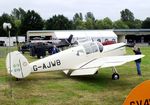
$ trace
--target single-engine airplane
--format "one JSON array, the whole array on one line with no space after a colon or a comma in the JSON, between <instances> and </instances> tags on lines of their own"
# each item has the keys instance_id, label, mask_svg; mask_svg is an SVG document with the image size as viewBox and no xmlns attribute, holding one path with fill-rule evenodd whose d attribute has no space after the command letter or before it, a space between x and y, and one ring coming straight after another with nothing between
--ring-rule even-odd
<instances>
[{"instance_id":1,"label":"single-engine airplane","mask_svg":"<svg viewBox=\"0 0 150 105\"><path fill-rule=\"evenodd\" d=\"M70 76L72 76L93 75L97 73L99 69L108 67L112 67L113 75L112 74L112 79L119 79L119 75L115 67L115 66L119 66L131 61L144 57L144 55L122 55L125 53L123 53L125 49L125 43L118 43L110 45L103 46L102 43L89 41L67 49L58 53L51 55L39 60L29 63L28 61L20 52L16 51L8 53L6 60L6 65L8 73L15 77L16 78L23 78L27 77L30 73L44 72L49 71L62 71L66 74Z\"/></svg>"}]
</instances>

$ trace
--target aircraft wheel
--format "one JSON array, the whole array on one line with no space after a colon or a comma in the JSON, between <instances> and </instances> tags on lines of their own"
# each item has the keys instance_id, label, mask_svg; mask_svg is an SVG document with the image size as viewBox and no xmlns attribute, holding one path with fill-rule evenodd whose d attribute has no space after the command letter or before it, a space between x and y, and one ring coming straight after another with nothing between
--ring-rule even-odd
<instances>
[{"instance_id":1,"label":"aircraft wheel","mask_svg":"<svg viewBox=\"0 0 150 105\"><path fill-rule=\"evenodd\" d=\"M113 81L114 80L118 80L119 78L119 74L118 73L114 73L112 76Z\"/></svg>"}]
</instances>

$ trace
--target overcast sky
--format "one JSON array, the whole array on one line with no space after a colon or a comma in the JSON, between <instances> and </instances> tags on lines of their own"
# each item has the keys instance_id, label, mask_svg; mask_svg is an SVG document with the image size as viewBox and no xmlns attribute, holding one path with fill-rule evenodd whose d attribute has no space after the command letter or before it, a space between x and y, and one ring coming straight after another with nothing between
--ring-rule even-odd
<instances>
[{"instance_id":1,"label":"overcast sky","mask_svg":"<svg viewBox=\"0 0 150 105\"><path fill-rule=\"evenodd\" d=\"M1 16L4 12L10 14L13 9L14 8L18 8L20 7L24 9L25 10L34 10L40 14L42 18L47 19L53 16L54 15L62 14L70 19L72 19L75 13L79 13L80 12L84 15L88 12L92 12L94 15L96 19L102 19L106 17L108 17L113 20L121 19L120 18L120 11L126 8L127 8L132 12L134 13L135 18L137 18L143 20L147 17L150 17L150 0L0 0L0 14Z\"/></svg>"}]
</instances>

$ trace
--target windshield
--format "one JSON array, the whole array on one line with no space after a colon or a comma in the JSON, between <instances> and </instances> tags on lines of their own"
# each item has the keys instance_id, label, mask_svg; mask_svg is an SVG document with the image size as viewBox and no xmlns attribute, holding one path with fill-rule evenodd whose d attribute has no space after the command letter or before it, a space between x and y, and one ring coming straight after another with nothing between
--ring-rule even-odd
<instances>
[{"instance_id":1,"label":"windshield","mask_svg":"<svg viewBox=\"0 0 150 105\"><path fill-rule=\"evenodd\" d=\"M92 43L89 43L83 44L83 46L86 52L86 54L91 54L92 53L100 51L99 50L96 44L97 43L90 42Z\"/></svg>"}]
</instances>

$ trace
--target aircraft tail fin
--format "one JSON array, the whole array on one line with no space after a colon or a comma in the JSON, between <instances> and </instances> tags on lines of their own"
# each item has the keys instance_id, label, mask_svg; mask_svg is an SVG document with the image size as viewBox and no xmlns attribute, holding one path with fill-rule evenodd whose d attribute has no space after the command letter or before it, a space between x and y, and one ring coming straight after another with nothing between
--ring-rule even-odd
<instances>
[{"instance_id":1,"label":"aircraft tail fin","mask_svg":"<svg viewBox=\"0 0 150 105\"><path fill-rule=\"evenodd\" d=\"M73 40L73 35L71 34L67 40L71 45L72 38Z\"/></svg>"},{"instance_id":2,"label":"aircraft tail fin","mask_svg":"<svg viewBox=\"0 0 150 105\"><path fill-rule=\"evenodd\" d=\"M6 60L6 66L8 73L17 78L24 78L28 76L31 72L31 67L30 69L29 63L25 57L19 52L17 51L12 52L8 53Z\"/></svg>"}]
</instances>

